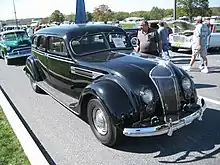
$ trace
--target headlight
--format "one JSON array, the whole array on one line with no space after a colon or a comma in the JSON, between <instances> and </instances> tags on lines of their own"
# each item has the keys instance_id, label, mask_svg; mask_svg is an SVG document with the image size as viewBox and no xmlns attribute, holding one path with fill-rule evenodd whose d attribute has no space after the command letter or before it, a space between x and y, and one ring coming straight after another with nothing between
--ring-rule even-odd
<instances>
[{"instance_id":1,"label":"headlight","mask_svg":"<svg viewBox=\"0 0 220 165\"><path fill-rule=\"evenodd\" d=\"M182 86L184 90L189 90L191 87L191 80L190 82L189 78L184 78L182 81Z\"/></svg>"},{"instance_id":2,"label":"headlight","mask_svg":"<svg viewBox=\"0 0 220 165\"><path fill-rule=\"evenodd\" d=\"M7 47L6 50L9 51L12 49L9 47Z\"/></svg>"},{"instance_id":3,"label":"headlight","mask_svg":"<svg viewBox=\"0 0 220 165\"><path fill-rule=\"evenodd\" d=\"M153 92L149 89L145 89L145 90L140 92L140 94L143 100L146 104L149 104L153 99Z\"/></svg>"}]
</instances>

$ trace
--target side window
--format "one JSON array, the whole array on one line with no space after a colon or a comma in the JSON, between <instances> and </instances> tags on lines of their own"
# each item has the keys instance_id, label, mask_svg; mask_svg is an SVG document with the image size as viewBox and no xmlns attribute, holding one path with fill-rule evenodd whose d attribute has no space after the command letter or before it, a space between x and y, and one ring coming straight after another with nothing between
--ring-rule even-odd
<instances>
[{"instance_id":1,"label":"side window","mask_svg":"<svg viewBox=\"0 0 220 165\"><path fill-rule=\"evenodd\" d=\"M48 45L49 43L48 47L49 45L48 51L51 53L62 56L66 56L68 55L66 47L65 42L62 38L56 37L49 37L49 41Z\"/></svg>"},{"instance_id":2,"label":"side window","mask_svg":"<svg viewBox=\"0 0 220 165\"><path fill-rule=\"evenodd\" d=\"M37 39L37 49L45 51L46 50L45 43L45 37L43 36L39 36Z\"/></svg>"},{"instance_id":3,"label":"side window","mask_svg":"<svg viewBox=\"0 0 220 165\"><path fill-rule=\"evenodd\" d=\"M2 41L2 35L0 35L0 41Z\"/></svg>"},{"instance_id":4,"label":"side window","mask_svg":"<svg viewBox=\"0 0 220 165\"><path fill-rule=\"evenodd\" d=\"M36 35L32 40L32 47L36 48L37 46L37 41L38 37Z\"/></svg>"},{"instance_id":5,"label":"side window","mask_svg":"<svg viewBox=\"0 0 220 165\"><path fill-rule=\"evenodd\" d=\"M220 25L216 24L215 27L215 31L213 32L217 33L220 33Z\"/></svg>"}]
</instances>

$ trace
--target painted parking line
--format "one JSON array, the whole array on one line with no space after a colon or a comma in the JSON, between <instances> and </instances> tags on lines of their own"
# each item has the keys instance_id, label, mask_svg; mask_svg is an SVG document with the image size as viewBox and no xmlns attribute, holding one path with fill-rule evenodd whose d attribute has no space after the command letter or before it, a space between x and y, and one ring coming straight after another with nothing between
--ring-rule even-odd
<instances>
[{"instance_id":1,"label":"painted parking line","mask_svg":"<svg viewBox=\"0 0 220 165\"><path fill-rule=\"evenodd\" d=\"M4 113L8 120L22 147L31 164L34 165L49 165L48 161L46 159L43 154L40 150L31 136L28 132L24 125L16 113L14 109L7 98L3 90L0 85L0 104L4 112Z\"/></svg>"},{"instance_id":2,"label":"painted parking line","mask_svg":"<svg viewBox=\"0 0 220 165\"><path fill-rule=\"evenodd\" d=\"M217 105L220 105L220 101L219 101L212 99L202 96L199 96L199 98L203 98L204 100Z\"/></svg>"}]
</instances>

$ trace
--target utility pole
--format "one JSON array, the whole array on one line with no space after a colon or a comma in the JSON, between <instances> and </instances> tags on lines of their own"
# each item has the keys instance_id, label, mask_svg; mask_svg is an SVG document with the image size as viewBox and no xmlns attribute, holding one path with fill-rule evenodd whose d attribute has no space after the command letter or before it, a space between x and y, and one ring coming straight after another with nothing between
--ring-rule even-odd
<instances>
[{"instance_id":1,"label":"utility pole","mask_svg":"<svg viewBox=\"0 0 220 165\"><path fill-rule=\"evenodd\" d=\"M173 16L175 21L177 18L176 14L178 13L176 12L177 6L177 0L174 0L174 5Z\"/></svg>"},{"instance_id":2,"label":"utility pole","mask_svg":"<svg viewBox=\"0 0 220 165\"><path fill-rule=\"evenodd\" d=\"M18 29L18 22L16 14L15 1L13 0L14 11L16 24L16 25Z\"/></svg>"}]
</instances>

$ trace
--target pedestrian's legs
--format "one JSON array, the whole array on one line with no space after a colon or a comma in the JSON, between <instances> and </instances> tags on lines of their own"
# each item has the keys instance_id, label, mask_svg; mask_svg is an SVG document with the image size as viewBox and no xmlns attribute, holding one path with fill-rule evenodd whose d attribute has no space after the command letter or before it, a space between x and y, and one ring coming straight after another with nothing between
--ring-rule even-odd
<instances>
[{"instance_id":1,"label":"pedestrian's legs","mask_svg":"<svg viewBox=\"0 0 220 165\"><path fill-rule=\"evenodd\" d=\"M182 68L187 71L191 71L190 70L195 61L197 56L198 56L199 53L200 55L200 51L192 49L192 54L190 64L187 66L183 66Z\"/></svg>"},{"instance_id":2,"label":"pedestrian's legs","mask_svg":"<svg viewBox=\"0 0 220 165\"><path fill-rule=\"evenodd\" d=\"M204 65L204 69L201 70L201 72L206 73L208 73L208 69L207 65L208 67L207 53L207 49L205 49L201 51L201 56L203 59Z\"/></svg>"},{"instance_id":3,"label":"pedestrian's legs","mask_svg":"<svg viewBox=\"0 0 220 165\"><path fill-rule=\"evenodd\" d=\"M195 63L195 62L197 55L200 54L200 51L196 50L192 50L192 54L190 64L189 63L190 67Z\"/></svg>"}]
</instances>

